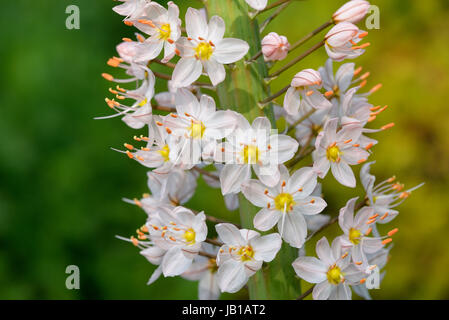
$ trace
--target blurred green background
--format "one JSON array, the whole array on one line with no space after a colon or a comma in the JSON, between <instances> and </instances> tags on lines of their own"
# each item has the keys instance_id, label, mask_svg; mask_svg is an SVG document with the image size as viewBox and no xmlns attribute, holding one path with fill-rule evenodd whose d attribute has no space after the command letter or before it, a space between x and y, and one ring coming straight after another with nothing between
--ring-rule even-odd
<instances>
[{"instance_id":1,"label":"blurred green background","mask_svg":"<svg viewBox=\"0 0 449 320\"><path fill-rule=\"evenodd\" d=\"M134 34L111 9L117 2L84 0L3 1L0 16L1 35L0 54L1 72L0 119L0 299L196 299L197 284L180 279L161 279L151 286L145 285L154 268L131 245L113 238L116 234L130 236L146 217L139 209L122 202L121 197L137 197L147 191L145 168L108 148L120 147L136 133L119 120L93 121L94 116L109 114L104 100L109 85L99 74L112 71L105 63L115 52L115 46L122 38ZM374 298L395 299L449 299L449 209L449 133L447 105L449 98L449 2L445 0L431 1L372 0L381 9L380 30L370 30L369 41L373 45L355 62L371 73L369 87L381 81L385 87L370 98L373 104L387 104L391 107L375 121L376 126L395 121L394 129L374 135L381 143L375 147L373 172L381 179L395 174L409 188L423 181L425 185L400 207L401 214L393 223L401 230L395 237L395 245L381 289L373 292ZM288 37L293 42L324 22L344 1L308 1L296 2L264 32L275 31ZM237 213L226 213L221 202L217 206L218 191L207 189L202 184L189 206L235 220ZM362 193L337 185L329 178L323 190L330 205L326 212L334 214L351 197ZM273 92L283 87L296 72L304 68L317 68L325 62L326 54L321 50L300 63L273 83ZM67 30L65 8L71 4L79 5L81 15L81 30ZM81 290L67 290L65 268L72 264L80 266ZM188 5L198 7L199 1L176 1L184 12ZM159 81L159 89L165 88L165 84ZM311 47L315 39L303 47Z\"/></svg>"}]
</instances>

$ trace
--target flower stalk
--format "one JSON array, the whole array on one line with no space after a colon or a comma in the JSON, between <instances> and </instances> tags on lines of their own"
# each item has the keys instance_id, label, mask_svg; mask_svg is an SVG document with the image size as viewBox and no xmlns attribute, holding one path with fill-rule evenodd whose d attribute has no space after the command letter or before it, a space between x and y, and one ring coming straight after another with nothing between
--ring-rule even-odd
<instances>
[{"instance_id":1,"label":"flower stalk","mask_svg":"<svg viewBox=\"0 0 449 320\"><path fill-rule=\"evenodd\" d=\"M274 120L272 106L268 103L260 108L258 103L271 94L263 79L268 76L268 71L261 55L256 58L260 63L245 64L244 60L237 62L234 69L229 72L224 82L217 86L217 93L222 107L226 106L242 114L251 122L257 117L265 114L274 126ZM295 299L300 293L300 283L291 267L291 263L298 251L284 243L276 259L269 263L262 271L255 274L248 282L250 299ZM247 56L252 57L261 51L261 40L259 36L259 27L256 20L251 20L248 16L248 7L244 0L223 0L219 1L206 1L206 7L210 16L217 15L222 17L228 27L226 36L245 39L251 47ZM240 194L240 214L242 226L251 230L253 226L253 219L259 209L250 203L244 196Z\"/></svg>"}]
</instances>

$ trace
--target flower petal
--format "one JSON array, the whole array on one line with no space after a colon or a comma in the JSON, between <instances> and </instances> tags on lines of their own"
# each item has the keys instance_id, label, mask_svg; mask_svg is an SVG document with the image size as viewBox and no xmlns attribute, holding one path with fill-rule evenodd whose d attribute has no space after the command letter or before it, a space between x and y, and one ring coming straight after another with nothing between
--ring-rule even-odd
<instances>
[{"instance_id":1,"label":"flower petal","mask_svg":"<svg viewBox=\"0 0 449 320\"><path fill-rule=\"evenodd\" d=\"M327 280L326 273L328 268L323 262L318 259L314 257L301 256L296 259L292 264L293 267L297 275L306 281L312 283L320 283Z\"/></svg>"},{"instance_id":2,"label":"flower petal","mask_svg":"<svg viewBox=\"0 0 449 320\"><path fill-rule=\"evenodd\" d=\"M245 41L238 39L230 38L226 38L221 40L218 44L216 42L216 49L213 54L217 61L222 64L228 64L233 63L240 60L245 56L249 49L249 45Z\"/></svg>"}]
</instances>

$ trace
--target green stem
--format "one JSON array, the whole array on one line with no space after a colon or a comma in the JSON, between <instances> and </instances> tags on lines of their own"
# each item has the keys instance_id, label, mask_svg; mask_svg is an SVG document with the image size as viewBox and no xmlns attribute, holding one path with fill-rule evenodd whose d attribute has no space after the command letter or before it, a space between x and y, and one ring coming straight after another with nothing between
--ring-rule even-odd
<instances>
[{"instance_id":1,"label":"green stem","mask_svg":"<svg viewBox=\"0 0 449 320\"><path fill-rule=\"evenodd\" d=\"M269 103L260 108L258 102L270 95L270 89L264 80L268 75L268 71L261 55L255 59L259 63L244 64L245 58L240 61L229 71L224 82L217 86L217 93L221 107L237 111L242 114L251 122L257 117L266 115L274 126L273 105ZM251 277L248 284L250 299L296 299L300 294L300 281L295 275L291 264L297 256L297 250L284 244L276 258ZM261 49L261 40L259 36L259 29L256 19L251 20L248 15L248 7L245 0L206 0L205 4L210 17L217 15L223 18L226 24L226 32L225 37L230 37L242 39L248 42L250 49L246 58L254 57ZM240 214L242 226L248 229L254 229L253 218L260 208L254 206L240 194Z\"/></svg>"}]
</instances>

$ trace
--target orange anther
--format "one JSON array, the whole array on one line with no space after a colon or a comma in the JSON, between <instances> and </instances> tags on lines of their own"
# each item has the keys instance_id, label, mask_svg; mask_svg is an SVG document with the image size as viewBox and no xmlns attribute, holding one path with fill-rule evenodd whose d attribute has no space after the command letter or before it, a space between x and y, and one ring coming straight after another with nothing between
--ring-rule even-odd
<instances>
[{"instance_id":1,"label":"orange anther","mask_svg":"<svg viewBox=\"0 0 449 320\"><path fill-rule=\"evenodd\" d=\"M115 78L111 75L107 73L102 73L102 77L107 80L109 81L113 81L114 79Z\"/></svg>"},{"instance_id":2,"label":"orange anther","mask_svg":"<svg viewBox=\"0 0 449 320\"><path fill-rule=\"evenodd\" d=\"M385 213L385 214L380 217L380 220L384 220L388 215L388 212Z\"/></svg>"},{"instance_id":3,"label":"orange anther","mask_svg":"<svg viewBox=\"0 0 449 320\"><path fill-rule=\"evenodd\" d=\"M389 124L382 126L381 129L384 130L391 128L396 124L394 123L389 123Z\"/></svg>"},{"instance_id":4,"label":"orange anther","mask_svg":"<svg viewBox=\"0 0 449 320\"><path fill-rule=\"evenodd\" d=\"M379 90L383 85L380 83L376 85L369 91L371 94Z\"/></svg>"},{"instance_id":5,"label":"orange anther","mask_svg":"<svg viewBox=\"0 0 449 320\"><path fill-rule=\"evenodd\" d=\"M354 76L356 76L361 72L363 68L361 66L357 68L354 72Z\"/></svg>"},{"instance_id":6,"label":"orange anther","mask_svg":"<svg viewBox=\"0 0 449 320\"><path fill-rule=\"evenodd\" d=\"M383 246L384 245L388 244L388 243L392 242L392 239L390 238L388 238L382 241Z\"/></svg>"},{"instance_id":7,"label":"orange anther","mask_svg":"<svg viewBox=\"0 0 449 320\"><path fill-rule=\"evenodd\" d=\"M124 143L125 148L130 149L128 150L133 150L134 148L135 147L130 144L126 143Z\"/></svg>"},{"instance_id":8,"label":"orange anther","mask_svg":"<svg viewBox=\"0 0 449 320\"><path fill-rule=\"evenodd\" d=\"M331 90L324 93L324 94L326 98L327 98L331 97L334 93L333 90Z\"/></svg>"},{"instance_id":9,"label":"orange anther","mask_svg":"<svg viewBox=\"0 0 449 320\"><path fill-rule=\"evenodd\" d=\"M387 233L389 237L393 236L394 234L398 232L398 228L396 228Z\"/></svg>"},{"instance_id":10,"label":"orange anther","mask_svg":"<svg viewBox=\"0 0 449 320\"><path fill-rule=\"evenodd\" d=\"M126 153L130 159L133 159L134 158L133 154L129 151L126 151Z\"/></svg>"}]
</instances>

